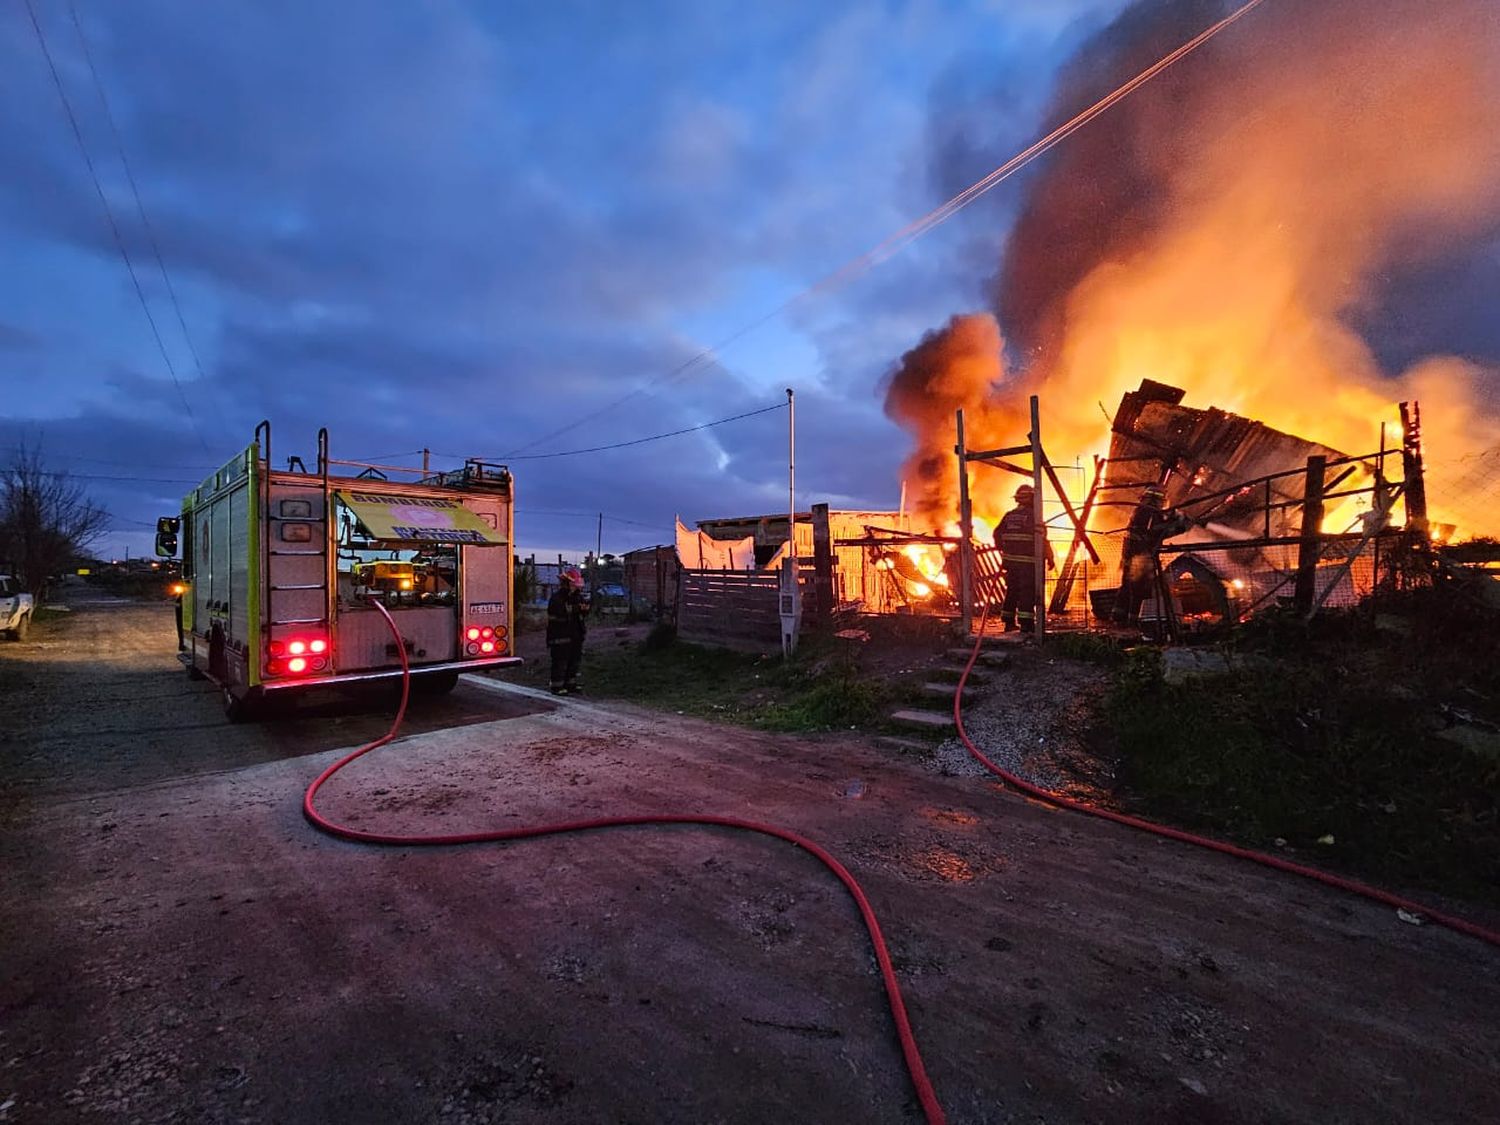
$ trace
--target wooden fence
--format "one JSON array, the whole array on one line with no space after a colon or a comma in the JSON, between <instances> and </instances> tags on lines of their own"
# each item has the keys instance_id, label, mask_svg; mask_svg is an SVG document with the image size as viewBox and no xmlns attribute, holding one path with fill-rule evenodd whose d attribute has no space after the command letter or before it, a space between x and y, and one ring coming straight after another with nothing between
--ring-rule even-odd
<instances>
[{"instance_id":1,"label":"wooden fence","mask_svg":"<svg viewBox=\"0 0 1500 1125\"><path fill-rule=\"evenodd\" d=\"M779 609L780 588L779 573L774 571L743 571L684 569L680 573L680 586L677 605L677 626L680 639L692 643L759 652L779 652L781 632ZM814 597L810 571L806 571L801 581L804 604L804 622Z\"/></svg>"}]
</instances>

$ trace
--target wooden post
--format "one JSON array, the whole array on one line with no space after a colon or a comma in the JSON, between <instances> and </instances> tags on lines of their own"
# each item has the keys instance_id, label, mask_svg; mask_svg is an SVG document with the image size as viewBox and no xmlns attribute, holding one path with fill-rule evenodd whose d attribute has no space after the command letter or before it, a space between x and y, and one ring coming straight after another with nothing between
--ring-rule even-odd
<instances>
[{"instance_id":1,"label":"wooden post","mask_svg":"<svg viewBox=\"0 0 1500 1125\"><path fill-rule=\"evenodd\" d=\"M1076 513L1054 468L1046 456L1044 451L1038 446L1042 461L1042 466L1075 530L1075 544L1080 542L1094 562L1098 563L1100 559L1097 552L1087 534L1087 518ZM1097 483L1097 464L1096 466L1096 485Z\"/></svg>"},{"instance_id":2,"label":"wooden post","mask_svg":"<svg viewBox=\"0 0 1500 1125\"><path fill-rule=\"evenodd\" d=\"M834 564L828 503L820 503L811 506L813 539L814 567L814 592L813 621L816 626L827 628L833 622L834 592L833 569Z\"/></svg>"},{"instance_id":3,"label":"wooden post","mask_svg":"<svg viewBox=\"0 0 1500 1125\"><path fill-rule=\"evenodd\" d=\"M1376 466L1374 490L1374 497L1377 505L1388 496L1387 484L1384 472L1384 467L1386 452L1387 424L1383 421L1380 426L1380 446ZM1372 567L1372 583L1370 604L1374 606L1375 596L1379 594L1380 580L1380 539L1377 534L1373 544Z\"/></svg>"},{"instance_id":4,"label":"wooden post","mask_svg":"<svg viewBox=\"0 0 1500 1125\"><path fill-rule=\"evenodd\" d=\"M1321 455L1312 455L1307 461L1301 522L1297 572L1294 590L1294 607L1299 614L1306 615L1312 612L1316 590L1316 574L1320 553L1320 526L1323 514L1323 498L1327 458Z\"/></svg>"},{"instance_id":5,"label":"wooden post","mask_svg":"<svg viewBox=\"0 0 1500 1125\"><path fill-rule=\"evenodd\" d=\"M965 636L972 632L972 541L973 533L971 504L968 491L967 460L963 410L959 409L956 413L957 443L955 449L958 460L960 502L959 506L960 542L959 546L961 627Z\"/></svg>"},{"instance_id":6,"label":"wooden post","mask_svg":"<svg viewBox=\"0 0 1500 1125\"><path fill-rule=\"evenodd\" d=\"M1033 519L1034 523L1033 550L1036 601L1034 623L1035 634L1039 638L1045 634L1047 531L1044 519L1042 483L1044 454L1041 447L1038 396L1032 395L1030 399L1030 413L1031 425L1029 440L1031 446L1033 486Z\"/></svg>"},{"instance_id":7,"label":"wooden post","mask_svg":"<svg viewBox=\"0 0 1500 1125\"><path fill-rule=\"evenodd\" d=\"M1095 472L1092 485L1083 505L1081 514L1075 518L1075 531L1048 610L1053 613L1065 612L1076 577L1077 556L1080 545L1089 544L1086 532L1087 526L1100 486L1105 458L1095 455ZM1087 589L1085 589L1085 627L1088 627ZM1091 549L1090 554L1096 563L1100 561L1096 552ZM1085 561L1085 586L1087 577L1087 561Z\"/></svg>"},{"instance_id":8,"label":"wooden post","mask_svg":"<svg viewBox=\"0 0 1500 1125\"><path fill-rule=\"evenodd\" d=\"M1402 402L1399 406L1403 429L1403 446L1404 494L1408 531L1419 533L1425 538L1428 533L1428 520L1421 440L1419 404Z\"/></svg>"}]
</instances>

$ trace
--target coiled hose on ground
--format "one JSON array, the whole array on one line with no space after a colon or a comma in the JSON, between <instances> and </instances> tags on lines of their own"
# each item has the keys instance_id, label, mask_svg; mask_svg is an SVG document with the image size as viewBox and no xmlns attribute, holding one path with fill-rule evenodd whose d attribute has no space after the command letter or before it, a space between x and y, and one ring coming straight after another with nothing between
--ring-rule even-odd
<instances>
[{"instance_id":1,"label":"coiled hose on ground","mask_svg":"<svg viewBox=\"0 0 1500 1125\"><path fill-rule=\"evenodd\" d=\"M953 712L958 735L969 753L988 770L1018 791L1057 807L1093 816L1153 834L1209 849L1319 882L1428 919L1437 924L1500 947L1500 933L1456 916L1444 913L1361 882L1345 878L1279 857L1155 823L1107 809L1091 806L1037 786L995 764L969 738L962 720L962 693L982 648L988 611L987 606L981 617L974 645L954 693Z\"/></svg>"}]
</instances>

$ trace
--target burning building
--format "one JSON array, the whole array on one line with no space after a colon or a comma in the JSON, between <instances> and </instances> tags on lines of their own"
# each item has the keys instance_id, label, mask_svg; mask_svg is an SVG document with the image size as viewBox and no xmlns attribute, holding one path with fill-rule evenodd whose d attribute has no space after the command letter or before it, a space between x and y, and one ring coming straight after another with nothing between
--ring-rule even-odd
<instances>
[{"instance_id":1,"label":"burning building","mask_svg":"<svg viewBox=\"0 0 1500 1125\"><path fill-rule=\"evenodd\" d=\"M1465 501L1456 463L1500 445L1494 369L1464 356L1430 355L1397 369L1384 311L1388 281L1473 254L1500 233L1500 9L1490 0L1455 0L1438 6L1411 0L1268 4L1159 75L1053 151L1029 183L992 284L988 309L955 316L901 357L885 387L886 413L911 433L915 448L903 468L915 528L951 529L958 517L952 417L963 408L973 448L1011 444L1027 432L1026 398L1040 395L1048 448L1065 460L1110 452L1111 460L1171 450L1170 495L1296 466L1315 450L1373 450L1398 401L1421 400L1426 443L1444 454L1430 465L1435 516L1478 534L1500 531L1500 513ZM1229 5L1211 0L1155 0L1134 4L1063 67L1047 126L1067 120L1225 14ZM972 480L976 535L981 540L1008 503L1013 479L984 472ZM1128 510L1102 505L1094 511L1097 527ZM1285 511L1295 512L1298 485L1288 482ZM1238 519L1232 505L1217 513L1228 525ZM1175 387L1175 402L1150 388Z\"/></svg>"}]
</instances>

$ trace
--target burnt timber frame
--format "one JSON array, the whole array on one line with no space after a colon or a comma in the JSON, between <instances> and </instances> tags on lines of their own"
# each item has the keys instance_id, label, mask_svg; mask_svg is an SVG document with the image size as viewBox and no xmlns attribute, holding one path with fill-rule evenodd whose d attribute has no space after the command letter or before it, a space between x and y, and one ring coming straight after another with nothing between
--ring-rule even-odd
<instances>
[{"instance_id":1,"label":"burnt timber frame","mask_svg":"<svg viewBox=\"0 0 1500 1125\"><path fill-rule=\"evenodd\" d=\"M987 450L967 449L963 409L956 411L956 455L959 463L960 583L961 626L966 635L973 633L974 556L972 503L969 492L968 466L974 462L1030 478L1033 490L1033 547L1035 594L1034 630L1038 637L1045 635L1047 614L1046 577L1047 527L1043 511L1043 486L1044 478L1054 489L1074 529L1074 539L1069 555L1070 562L1080 543L1097 565L1100 558L1088 535L1086 520L1075 511L1042 445L1038 395L1029 398L1030 426L1026 444ZM1006 459L1029 455L1030 469Z\"/></svg>"}]
</instances>

